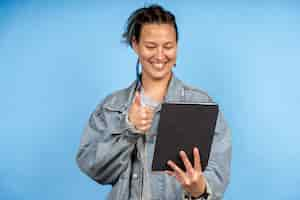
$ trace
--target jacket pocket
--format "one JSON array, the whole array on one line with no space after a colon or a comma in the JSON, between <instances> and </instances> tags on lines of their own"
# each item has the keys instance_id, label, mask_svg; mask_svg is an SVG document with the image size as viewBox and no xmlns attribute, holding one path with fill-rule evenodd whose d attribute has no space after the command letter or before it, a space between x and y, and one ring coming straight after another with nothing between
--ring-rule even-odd
<instances>
[{"instance_id":1,"label":"jacket pocket","mask_svg":"<svg viewBox=\"0 0 300 200\"><path fill-rule=\"evenodd\" d=\"M126 118L126 111L120 110L117 109L117 110L109 108L106 108L105 115L107 126L107 127L110 131L112 135L119 135L125 133L128 128L128 126L125 120Z\"/></svg>"}]
</instances>

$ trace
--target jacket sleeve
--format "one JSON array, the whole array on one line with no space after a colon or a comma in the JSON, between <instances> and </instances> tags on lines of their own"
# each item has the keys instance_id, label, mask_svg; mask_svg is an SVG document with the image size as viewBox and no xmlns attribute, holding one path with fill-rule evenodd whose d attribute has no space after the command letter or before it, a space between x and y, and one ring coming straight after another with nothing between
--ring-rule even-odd
<instances>
[{"instance_id":1,"label":"jacket sleeve","mask_svg":"<svg viewBox=\"0 0 300 200\"><path fill-rule=\"evenodd\" d=\"M126 169L130 168L132 154L135 149L135 145L140 134L133 133L132 131L129 131L130 127L126 121L126 112L106 110L101 104L91 115L82 136L80 146L76 158L77 163L82 172L86 174L94 180L101 184L114 184L121 176L125 174Z\"/></svg>"},{"instance_id":2,"label":"jacket sleeve","mask_svg":"<svg viewBox=\"0 0 300 200\"><path fill-rule=\"evenodd\" d=\"M209 161L207 166L204 172L204 175L210 187L211 191L210 199L214 200L218 200L222 199L224 193L226 188L229 183L230 174L231 156L232 147L231 144L231 134L229 129L224 119L223 114L219 112L215 130L215 134L213 140Z\"/></svg>"}]
</instances>

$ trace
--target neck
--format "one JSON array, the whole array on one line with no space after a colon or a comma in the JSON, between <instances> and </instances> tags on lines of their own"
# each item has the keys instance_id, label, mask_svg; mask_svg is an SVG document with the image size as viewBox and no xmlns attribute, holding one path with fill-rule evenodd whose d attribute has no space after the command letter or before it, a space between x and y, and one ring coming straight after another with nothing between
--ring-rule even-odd
<instances>
[{"instance_id":1,"label":"neck","mask_svg":"<svg viewBox=\"0 0 300 200\"><path fill-rule=\"evenodd\" d=\"M156 80L150 79L144 76L142 76L142 85L144 89L145 95L146 95L156 101L161 102L162 102L167 91L169 82L172 76L172 74L171 72L169 76L165 78L160 80Z\"/></svg>"}]
</instances>

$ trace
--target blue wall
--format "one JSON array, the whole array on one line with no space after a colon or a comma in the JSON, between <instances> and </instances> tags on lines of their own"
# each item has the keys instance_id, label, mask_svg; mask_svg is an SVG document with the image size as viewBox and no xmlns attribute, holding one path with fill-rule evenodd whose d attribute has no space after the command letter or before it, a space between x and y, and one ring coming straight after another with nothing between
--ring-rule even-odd
<instances>
[{"instance_id":1,"label":"blue wall","mask_svg":"<svg viewBox=\"0 0 300 200\"><path fill-rule=\"evenodd\" d=\"M145 3L137 0L103 3L99 1L53 1L49 4L42 1L0 1L0 153L0 199L7 200L99 199L105 199L110 187L96 184L80 172L75 163L75 157L83 128L90 114L101 99L112 91L125 87L134 79L134 68L136 57L131 49L120 42L126 18L135 9L141 6ZM215 2L207 3L200 1L168 1L157 1L176 14L180 32L178 63L175 72L180 78L191 84L204 89L220 104L230 125L233 135L233 154L231 183L225 195L225 200L236 199L280 199L296 200L300 199L299 185L300 181L300 145L299 124L300 98L299 86L300 60L299 56L300 48L300 5L294 1L283 1L279 3L268 1L245 3L238 1Z\"/></svg>"}]
</instances>

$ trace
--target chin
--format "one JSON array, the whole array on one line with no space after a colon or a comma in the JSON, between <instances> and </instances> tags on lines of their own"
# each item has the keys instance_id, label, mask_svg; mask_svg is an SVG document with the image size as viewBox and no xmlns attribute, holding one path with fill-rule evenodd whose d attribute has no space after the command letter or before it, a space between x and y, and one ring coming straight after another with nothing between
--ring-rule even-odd
<instances>
[{"instance_id":1,"label":"chin","mask_svg":"<svg viewBox=\"0 0 300 200\"><path fill-rule=\"evenodd\" d=\"M157 81L166 79L170 79L168 78L172 75L171 74L170 72L166 72L164 73L160 73L152 74L152 76L151 76L153 80L157 80Z\"/></svg>"}]
</instances>

